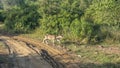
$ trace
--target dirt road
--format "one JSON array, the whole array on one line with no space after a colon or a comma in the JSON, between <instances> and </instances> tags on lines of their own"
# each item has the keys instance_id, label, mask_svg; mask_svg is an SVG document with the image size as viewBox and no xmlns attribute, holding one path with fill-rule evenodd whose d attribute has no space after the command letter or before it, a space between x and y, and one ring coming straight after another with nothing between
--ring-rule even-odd
<instances>
[{"instance_id":1,"label":"dirt road","mask_svg":"<svg viewBox=\"0 0 120 68\"><path fill-rule=\"evenodd\" d=\"M0 39L1 39L5 42L8 47L9 54L10 60L12 64L8 66L10 67L7 68L58 68L56 67L55 67L51 64L44 60L45 59L41 56L40 52L41 53L37 48L33 47L31 46L33 45L27 45L26 43L19 41L14 40L8 37L2 37L4 36L0 37Z\"/></svg>"},{"instance_id":2,"label":"dirt road","mask_svg":"<svg viewBox=\"0 0 120 68\"><path fill-rule=\"evenodd\" d=\"M21 37L17 36L10 37L4 36L0 36L0 38L6 45L8 49L10 59L10 63L12 63L7 67L10 68L79 68L79 66L75 63L74 58L76 58L71 55L67 54L67 52L63 50L61 50L61 51L51 47L51 46L44 44L36 40L35 40L28 38ZM4 66L3 68L5 68Z\"/></svg>"}]
</instances>

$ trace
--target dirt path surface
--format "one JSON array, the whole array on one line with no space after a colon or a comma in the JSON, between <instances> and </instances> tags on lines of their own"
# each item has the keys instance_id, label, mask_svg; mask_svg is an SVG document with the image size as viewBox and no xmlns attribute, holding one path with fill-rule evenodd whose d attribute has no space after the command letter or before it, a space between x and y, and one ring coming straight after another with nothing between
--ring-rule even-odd
<instances>
[{"instance_id":1,"label":"dirt path surface","mask_svg":"<svg viewBox=\"0 0 120 68\"><path fill-rule=\"evenodd\" d=\"M48 51L49 55L50 53L53 58L54 56L54 59L58 61L63 64L64 64L65 68L79 68L79 65L77 64L79 61L80 60L75 61L77 60L74 60L76 56L77 55L71 54L70 55L67 51L63 50L59 50L54 48L53 47L40 42L41 41L31 39L29 38L24 37L20 36L14 36L14 39L17 40L25 42L29 44L31 44L38 48L42 48ZM59 67L59 68L63 68L61 67ZM57 67L57 68L58 68L58 67Z\"/></svg>"},{"instance_id":2,"label":"dirt path surface","mask_svg":"<svg viewBox=\"0 0 120 68\"><path fill-rule=\"evenodd\" d=\"M7 67L9 63L8 60L8 50L2 41L0 39L0 68L9 68Z\"/></svg>"},{"instance_id":3,"label":"dirt path surface","mask_svg":"<svg viewBox=\"0 0 120 68\"><path fill-rule=\"evenodd\" d=\"M3 41L6 45L8 48L10 60L13 63L7 68L79 68L79 65L77 64L79 60L76 61L75 59L74 61L75 55L71 53L71 55L70 53L69 55L67 51L63 49L64 50L60 49L62 50L55 49L55 48L48 45L44 44L37 40L34 40L29 38L17 36L10 37L4 36L0 36L0 39L3 40Z\"/></svg>"},{"instance_id":4,"label":"dirt path surface","mask_svg":"<svg viewBox=\"0 0 120 68\"><path fill-rule=\"evenodd\" d=\"M11 59L10 60L12 64L12 65L8 67L10 68L56 68L54 67L50 64L44 60L40 54L39 50L36 49L38 48L32 48L32 47L27 45L23 42L17 41L12 39L8 37L0 37L0 39L4 40L4 41L8 47L9 52L9 56Z\"/></svg>"},{"instance_id":5,"label":"dirt path surface","mask_svg":"<svg viewBox=\"0 0 120 68\"><path fill-rule=\"evenodd\" d=\"M0 36L0 38L6 45L8 49L9 53L10 60L11 64L7 67L10 68L79 68L79 66L75 63L74 58L76 58L72 56L72 53L71 55L66 52L68 51L62 50L58 50L48 45L44 44L37 40L35 40L28 38L17 36L10 37L4 36Z\"/></svg>"}]
</instances>

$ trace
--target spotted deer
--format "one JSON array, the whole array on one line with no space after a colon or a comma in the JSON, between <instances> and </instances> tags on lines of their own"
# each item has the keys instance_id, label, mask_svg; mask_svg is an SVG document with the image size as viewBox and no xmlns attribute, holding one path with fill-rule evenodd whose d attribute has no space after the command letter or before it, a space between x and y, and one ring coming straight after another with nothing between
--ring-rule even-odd
<instances>
[{"instance_id":1,"label":"spotted deer","mask_svg":"<svg viewBox=\"0 0 120 68\"><path fill-rule=\"evenodd\" d=\"M45 35L44 40L43 38L43 43L44 43L48 44L48 40L50 40L53 44L54 46L56 41L59 42L59 45L61 43L61 39L64 37L60 35L56 36L57 35L47 35L49 34Z\"/></svg>"}]
</instances>

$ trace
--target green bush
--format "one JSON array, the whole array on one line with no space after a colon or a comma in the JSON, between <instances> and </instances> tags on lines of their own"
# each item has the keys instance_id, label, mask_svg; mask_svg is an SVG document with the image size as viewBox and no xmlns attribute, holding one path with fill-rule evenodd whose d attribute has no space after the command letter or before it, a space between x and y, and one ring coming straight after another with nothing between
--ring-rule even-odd
<instances>
[{"instance_id":1,"label":"green bush","mask_svg":"<svg viewBox=\"0 0 120 68\"><path fill-rule=\"evenodd\" d=\"M0 21L4 22L3 21L5 20L5 18L3 10L0 10Z\"/></svg>"},{"instance_id":2,"label":"green bush","mask_svg":"<svg viewBox=\"0 0 120 68\"><path fill-rule=\"evenodd\" d=\"M120 40L119 33L118 34L120 27L120 18L119 20L120 16L119 14L120 10L120 1L116 0L103 0L105 1L100 0L98 1L93 1L92 5L90 5L90 6L86 11L84 17L88 22L92 22L91 21L96 25L98 25L98 28L97 26L98 30L98 33L94 32L94 35L95 33L98 37L99 35L99 38L113 40L116 38ZM93 30L97 30L97 29L93 28L95 29Z\"/></svg>"},{"instance_id":3,"label":"green bush","mask_svg":"<svg viewBox=\"0 0 120 68\"><path fill-rule=\"evenodd\" d=\"M69 40L70 41L80 43L86 39L86 42L93 42L93 43L105 41L106 39L110 39L114 41L119 40L120 40L120 36L119 32L120 28L120 13L119 15L120 9L120 1L118 0L25 0L25 2L22 0L23 2L21 7L17 8L15 8L6 13L5 23L6 27L9 31L17 33L21 32L23 33L28 32L33 30L40 25L39 29L37 29L38 33L41 32L42 36L45 34L63 35L65 39ZM38 19L39 21L41 23L38 23ZM28 4L30 6L27 6ZM26 3L27 5L25 5ZM0 15L1 17L1 13Z\"/></svg>"},{"instance_id":4,"label":"green bush","mask_svg":"<svg viewBox=\"0 0 120 68\"><path fill-rule=\"evenodd\" d=\"M38 23L39 15L37 11L36 12L36 7L32 6L29 6L24 8L18 9L13 9L6 13L6 17L5 21L6 29L10 31L11 32L19 33L23 33L30 32L32 30L34 30L38 25L39 27L39 21Z\"/></svg>"}]
</instances>

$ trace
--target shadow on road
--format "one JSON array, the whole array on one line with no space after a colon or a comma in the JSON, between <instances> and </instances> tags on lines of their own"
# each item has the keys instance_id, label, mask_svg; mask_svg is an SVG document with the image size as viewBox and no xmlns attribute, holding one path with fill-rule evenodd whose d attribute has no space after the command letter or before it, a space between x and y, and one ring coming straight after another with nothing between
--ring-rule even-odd
<instances>
[{"instance_id":1,"label":"shadow on road","mask_svg":"<svg viewBox=\"0 0 120 68\"><path fill-rule=\"evenodd\" d=\"M75 63L77 64L81 67L79 68L120 68L120 62L112 63L96 64L97 63L84 63L80 62L82 63ZM14 58L12 59L13 60L15 61L13 61L11 61L11 57L10 59L9 56L10 55L6 55L0 54L0 68L13 68L15 66L14 63L17 63L21 61L17 61L16 62ZM22 59L26 60L22 63L25 63L23 64L28 66L22 66L22 64L20 67L20 64L15 64L18 65L18 68L30 68L31 64L27 63L28 61L32 61L30 60L33 59L28 56L24 56L22 57L16 57L16 59ZM46 59L49 59L51 57L47 58L49 57L45 57L45 55L51 56L46 52L48 51L42 50L42 54L41 52L42 56L42 58L44 58L45 61L46 60L45 63L46 61L50 63L52 63ZM38 55L33 56L36 57L36 58L41 56ZM42 63L40 64L44 64L44 62L40 62ZM55 68L60 68L58 67L52 67ZM70 63L68 64L72 64L74 63ZM40 59L42 60L43 60L43 59Z\"/></svg>"}]
</instances>

